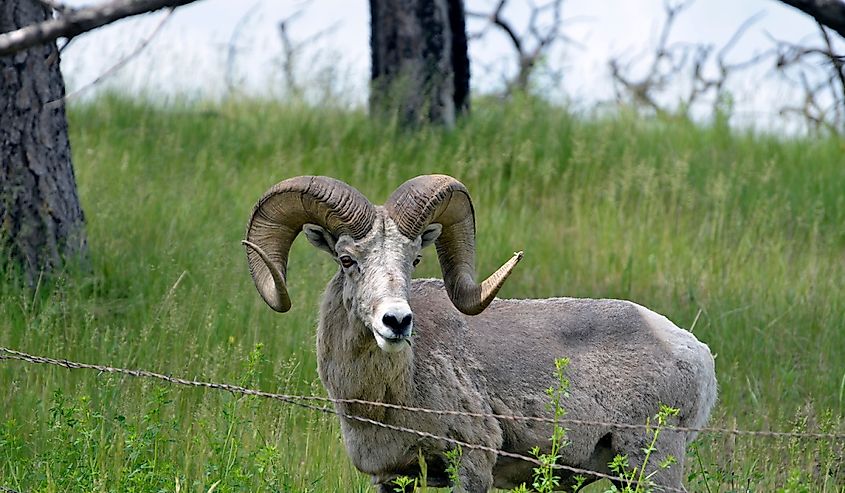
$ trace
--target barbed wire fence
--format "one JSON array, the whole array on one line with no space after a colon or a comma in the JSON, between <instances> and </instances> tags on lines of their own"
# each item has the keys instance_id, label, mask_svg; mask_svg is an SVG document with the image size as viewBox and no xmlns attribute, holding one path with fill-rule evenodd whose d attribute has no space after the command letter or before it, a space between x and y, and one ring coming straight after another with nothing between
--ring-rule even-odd
<instances>
[{"instance_id":1,"label":"barbed wire fence","mask_svg":"<svg viewBox=\"0 0 845 493\"><path fill-rule=\"evenodd\" d=\"M483 418L517 421L529 421L560 425L591 426L635 430L653 430L656 426L648 424L626 423L564 418L556 419L539 416L510 415L424 408L367 400L334 398L322 396L273 393L230 384L193 380L145 370L121 368L34 355L0 346L0 360L12 360L35 364L55 366L73 370L77 369L92 370L102 373L115 374L141 378L153 379L176 385L225 391L232 393L276 400L310 410L329 414L395 431L412 434L424 438L439 440L468 449L490 452L500 456L524 461L539 466L544 464L536 458L434 434L424 431L390 424L362 416L347 413L336 408L319 405L313 403L365 405L415 413ZM666 424L660 427L661 431L688 433L706 433L723 435L814 440L828 440L845 443L845 433L794 432L713 427L686 427ZM555 463L552 467L569 472L618 482L622 480L619 476ZM21 493L15 490L0 485L0 493ZM684 492L685 490L663 486L664 491Z\"/></svg>"}]
</instances>

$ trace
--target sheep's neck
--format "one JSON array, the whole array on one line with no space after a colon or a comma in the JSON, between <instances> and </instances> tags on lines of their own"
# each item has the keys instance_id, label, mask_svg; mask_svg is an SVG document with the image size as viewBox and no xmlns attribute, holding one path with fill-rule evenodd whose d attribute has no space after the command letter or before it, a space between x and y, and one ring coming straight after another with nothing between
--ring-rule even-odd
<instances>
[{"instance_id":1,"label":"sheep's neck","mask_svg":"<svg viewBox=\"0 0 845 493\"><path fill-rule=\"evenodd\" d=\"M323 296L317 338L318 372L331 397L341 399L356 399L395 403L406 402L411 392L412 373L414 368L411 347L395 353L386 353L379 348L371 331L343 304L343 273L338 273L330 282ZM372 408L366 405L366 409L355 409L357 415L363 410L367 416L376 418L376 414L383 415L383 408Z\"/></svg>"}]
</instances>

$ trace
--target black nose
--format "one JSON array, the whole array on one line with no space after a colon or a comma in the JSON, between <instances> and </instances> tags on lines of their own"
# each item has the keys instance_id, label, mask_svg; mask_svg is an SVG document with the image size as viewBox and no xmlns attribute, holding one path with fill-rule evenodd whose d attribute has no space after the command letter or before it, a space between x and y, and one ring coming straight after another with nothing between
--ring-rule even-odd
<instances>
[{"instance_id":1,"label":"black nose","mask_svg":"<svg viewBox=\"0 0 845 493\"><path fill-rule=\"evenodd\" d=\"M411 313L406 314L400 319L392 313L386 313L382 320L385 325L390 328L393 333L399 335L405 335L407 332L412 322L413 316Z\"/></svg>"}]
</instances>

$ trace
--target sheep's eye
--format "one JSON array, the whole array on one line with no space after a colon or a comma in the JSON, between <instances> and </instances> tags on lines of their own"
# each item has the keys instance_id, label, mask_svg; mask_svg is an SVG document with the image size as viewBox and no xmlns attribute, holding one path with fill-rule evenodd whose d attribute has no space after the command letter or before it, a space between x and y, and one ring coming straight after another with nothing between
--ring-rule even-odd
<instances>
[{"instance_id":1,"label":"sheep's eye","mask_svg":"<svg viewBox=\"0 0 845 493\"><path fill-rule=\"evenodd\" d=\"M412 263L413 266L415 267L419 264L423 257L419 256L417 257L416 257Z\"/></svg>"},{"instance_id":2,"label":"sheep's eye","mask_svg":"<svg viewBox=\"0 0 845 493\"><path fill-rule=\"evenodd\" d=\"M349 268L356 264L356 261L349 256L345 255L340 257L340 261L341 265L345 268Z\"/></svg>"}]
</instances>

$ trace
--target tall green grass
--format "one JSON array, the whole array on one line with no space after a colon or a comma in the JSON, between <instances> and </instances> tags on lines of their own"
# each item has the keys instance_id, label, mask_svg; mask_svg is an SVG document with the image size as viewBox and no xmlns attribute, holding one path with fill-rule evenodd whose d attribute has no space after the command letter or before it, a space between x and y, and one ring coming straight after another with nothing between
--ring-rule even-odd
<instances>
[{"instance_id":1,"label":"tall green grass","mask_svg":"<svg viewBox=\"0 0 845 493\"><path fill-rule=\"evenodd\" d=\"M299 174L326 174L346 181L379 203L404 180L422 173L449 173L464 182L475 199L478 229L478 271L488 274L517 249L527 254L501 293L505 297L581 296L627 298L652 308L693 331L715 353L721 394L711 425L756 429L839 430L845 413L845 144L833 139L779 138L673 121L645 121L627 115L583 120L529 98L505 105L481 100L453 133L431 128L414 134L369 119L361 112L253 101L159 107L139 101L106 97L73 107L69 113L76 172L88 226L92 271L68 274L33 293L19 290L14 282L0 282L0 344L44 355L151 370L290 393L323 393L315 372L314 335L318 298L335 265L301 240L294 245L289 268L293 310L280 316L267 309L253 287L239 242L254 201L274 182ZM0 387L5 392L0 431L0 485L24 491L175 491L177 482L183 491L234 491L368 491L368 479L354 470L344 453L335 419L280 404L117 377L1 362ZM687 462L693 491L844 491L843 444L703 435ZM440 276L432 252L418 275Z\"/></svg>"}]
</instances>

